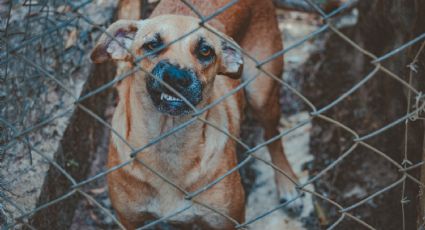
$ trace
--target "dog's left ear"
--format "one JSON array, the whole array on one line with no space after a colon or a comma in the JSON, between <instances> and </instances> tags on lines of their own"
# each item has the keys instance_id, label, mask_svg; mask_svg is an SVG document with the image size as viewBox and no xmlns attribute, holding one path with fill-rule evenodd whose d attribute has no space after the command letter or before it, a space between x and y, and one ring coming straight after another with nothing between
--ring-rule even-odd
<instances>
[{"instance_id":1,"label":"dog's left ear","mask_svg":"<svg viewBox=\"0 0 425 230\"><path fill-rule=\"evenodd\" d=\"M222 51L220 68L218 73L224 75L228 76L234 79L238 79L240 78L242 74L243 64L243 58L242 54L240 50L241 49L230 37L226 36L225 37L230 41L225 41L223 40L221 45L222 47Z\"/></svg>"}]
</instances>

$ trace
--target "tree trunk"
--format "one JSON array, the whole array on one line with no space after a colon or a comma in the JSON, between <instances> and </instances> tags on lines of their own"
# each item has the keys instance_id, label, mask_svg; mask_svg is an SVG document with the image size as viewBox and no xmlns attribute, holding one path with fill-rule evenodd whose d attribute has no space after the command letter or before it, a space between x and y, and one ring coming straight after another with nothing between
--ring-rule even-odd
<instances>
[{"instance_id":1,"label":"tree trunk","mask_svg":"<svg viewBox=\"0 0 425 230\"><path fill-rule=\"evenodd\" d=\"M82 109L77 109L73 115L62 140L55 161L60 165L78 181L85 179L88 174L91 164L103 138L103 134L106 130L104 125L98 122L90 115ZM30 223L35 227L43 229L68 229L73 219L74 212L81 197L77 195L73 195L62 201L39 211L31 218ZM46 182L43 186L42 191L43 196L38 201L38 206L53 200L69 191L71 184L60 171L53 167L49 170ZM107 63L93 66L93 71L84 86L82 96L96 89L113 80L115 71L113 63ZM108 89L83 101L81 104L96 114L105 121L105 112L111 100L112 88ZM122 0L119 4L116 14L116 19L141 19L142 1L136 0ZM70 162L76 162L77 166L70 164ZM107 16L113 19L113 14Z\"/></svg>"}]
</instances>

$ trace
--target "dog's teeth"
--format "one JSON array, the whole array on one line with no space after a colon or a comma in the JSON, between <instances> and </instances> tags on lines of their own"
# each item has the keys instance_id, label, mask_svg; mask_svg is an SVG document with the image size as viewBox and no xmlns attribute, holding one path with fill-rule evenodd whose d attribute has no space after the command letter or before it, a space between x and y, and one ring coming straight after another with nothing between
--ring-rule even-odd
<instances>
[{"instance_id":1,"label":"dog's teeth","mask_svg":"<svg viewBox=\"0 0 425 230\"><path fill-rule=\"evenodd\" d=\"M163 93L161 93L160 99L162 100L166 99L164 100L173 101L181 101L181 99L177 98L167 94Z\"/></svg>"}]
</instances>

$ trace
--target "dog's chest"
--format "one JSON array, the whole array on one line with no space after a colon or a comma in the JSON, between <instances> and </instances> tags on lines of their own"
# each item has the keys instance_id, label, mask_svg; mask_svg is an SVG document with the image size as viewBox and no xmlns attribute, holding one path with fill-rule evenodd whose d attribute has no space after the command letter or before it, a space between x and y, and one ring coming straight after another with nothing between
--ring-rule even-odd
<instances>
[{"instance_id":1,"label":"dog's chest","mask_svg":"<svg viewBox=\"0 0 425 230\"><path fill-rule=\"evenodd\" d=\"M153 187L156 193L150 194L139 191L139 193L142 203L137 204L132 210L133 214L139 213L143 215L148 214L157 218L169 216L168 222L175 223L181 223L186 224L200 221L208 224L212 226L223 226L227 221L221 216L215 213L210 210L194 204L190 201L185 199L183 193L159 177L142 168L141 170L132 170L131 174L136 177L141 181ZM198 164L198 166L183 172L177 169L180 167L184 168L190 159L178 157L172 154L167 154L169 159L155 159L156 164L155 166L160 168L158 171L174 183L179 186L190 192L194 191L203 185L208 184L209 180L208 172L218 167L221 151L217 151L215 157L208 157L209 161L202 159ZM202 200L209 204L214 202L215 198L208 196L203 196ZM195 183L199 185L189 189ZM162 153L156 152L158 158ZM168 165L163 165L164 161ZM178 212L178 215L172 215ZM163 147L166 148L165 144Z\"/></svg>"},{"instance_id":2,"label":"dog's chest","mask_svg":"<svg viewBox=\"0 0 425 230\"><path fill-rule=\"evenodd\" d=\"M210 224L208 225L219 227L224 225L226 220L221 216L205 208L195 204L188 200L184 199L181 194L182 193L178 194L173 191L167 191L167 189L163 189L159 196L154 197L139 211L142 213L147 213L151 216L153 216L158 219L164 217L171 217L167 219L167 223L178 224L185 224L197 222L202 222ZM176 194L169 194L174 193Z\"/></svg>"}]
</instances>

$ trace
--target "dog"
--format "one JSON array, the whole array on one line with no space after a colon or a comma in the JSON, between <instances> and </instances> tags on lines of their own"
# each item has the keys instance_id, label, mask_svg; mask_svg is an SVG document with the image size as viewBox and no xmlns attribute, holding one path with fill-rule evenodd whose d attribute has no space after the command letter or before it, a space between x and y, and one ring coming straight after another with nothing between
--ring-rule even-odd
<instances>
[{"instance_id":1,"label":"dog","mask_svg":"<svg viewBox=\"0 0 425 230\"><path fill-rule=\"evenodd\" d=\"M199 115L200 119L216 125L238 138L246 104L252 109L254 116L264 128L264 138L268 140L277 135L280 115L279 94L280 88L278 83L264 73L258 71L256 63L248 59L244 60L240 47L258 60L262 60L283 49L272 0L241 0L200 27L200 19L181 1L161 0L149 19L143 20L120 20L112 24L100 38L91 54L92 62L99 63L111 60L117 64L117 75L129 72L137 65L146 70L136 72L120 81L116 86L119 100L112 119L112 127L125 141L112 134L108 157L109 168L130 160L132 150L125 142L136 148L147 144L173 128L192 119L193 107L201 109L215 101L245 81L252 81L248 85ZM120 221L127 229L133 229L160 218L168 216L167 223L180 229L198 228L203 229L234 229L235 224L223 215L213 212L211 207L241 223L245 216L245 196L239 173L235 171L218 183L194 198L208 206L203 206L185 199L182 189L188 192L194 192L221 176L237 165L236 142L216 128L198 120L137 154L131 164L111 172L107 177L110 199ZM298 180L286 158L281 141L277 140L267 146L274 164L289 175L294 182ZM280 202L286 202L298 196L295 184L282 174L276 172L275 176ZM231 1L225 0L209 1L193 0L192 4L204 15L210 15ZM279 77L283 70L283 57L278 57L261 67L266 71ZM293 212L298 212L303 208L299 198L289 206ZM190 208L177 215L171 215L186 206ZM166 177L177 186L171 185L160 177ZM135 60L135 56L145 56Z\"/></svg>"}]
</instances>

